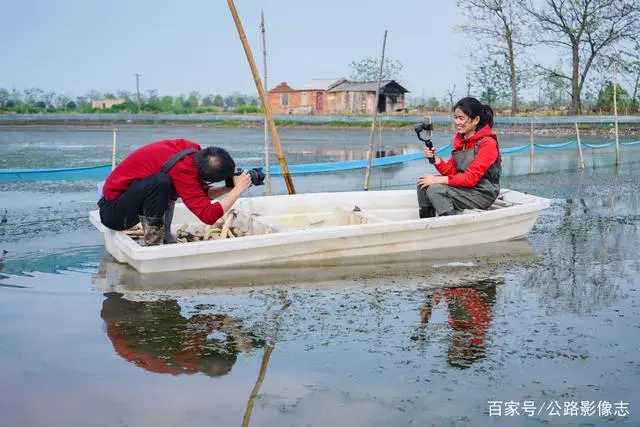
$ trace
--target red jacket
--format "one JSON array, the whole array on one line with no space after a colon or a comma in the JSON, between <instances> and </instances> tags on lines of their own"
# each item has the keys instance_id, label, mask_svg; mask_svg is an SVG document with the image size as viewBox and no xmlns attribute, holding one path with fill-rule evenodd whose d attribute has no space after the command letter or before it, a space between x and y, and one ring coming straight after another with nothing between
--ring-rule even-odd
<instances>
[{"instance_id":1,"label":"red jacket","mask_svg":"<svg viewBox=\"0 0 640 427\"><path fill-rule=\"evenodd\" d=\"M484 339L491 321L491 304L484 298L471 288L447 288L436 294L434 304L435 306L440 302L441 298L445 299L449 307L449 324L453 329L469 331L471 335L470 340L472 345L479 346L483 345ZM463 310L466 315L454 315L453 305L457 305Z\"/></svg>"},{"instance_id":2,"label":"red jacket","mask_svg":"<svg viewBox=\"0 0 640 427\"><path fill-rule=\"evenodd\" d=\"M145 350L139 349L141 339L135 336L127 336L118 321L106 320L106 328L107 334L117 354L126 360L148 371L161 374L169 374L175 376L184 374L191 375L200 371L199 365L207 338L213 331L221 329L217 325L221 323L225 316L218 315L214 316L208 315L203 319L192 318L185 322L189 327L199 323L205 324L205 328L196 328L182 336L180 347L170 352L171 345L161 347L164 351L158 350L156 355L153 350Z\"/></svg>"},{"instance_id":3,"label":"red jacket","mask_svg":"<svg viewBox=\"0 0 640 427\"><path fill-rule=\"evenodd\" d=\"M199 145L191 141L183 139L157 141L137 149L127 156L111 173L106 180L102 190L106 200L113 200L126 190L133 181L146 178L160 171L162 165L174 155L183 150L189 148L202 149ZM194 153L186 156L176 163L168 172L178 196L184 203L188 209L192 212L205 224L214 224L224 213L221 204L217 202L212 204L204 187L205 183L200 178L193 160Z\"/></svg>"},{"instance_id":4,"label":"red jacket","mask_svg":"<svg viewBox=\"0 0 640 427\"><path fill-rule=\"evenodd\" d=\"M448 185L455 187L474 187L498 158L499 152L497 137L489 126L486 125L468 138L465 139L463 134L457 133L454 138L453 143L453 150L459 150L471 149L480 141L478 152L474 160L471 161L464 173L458 173L453 156L447 161L442 161L440 164L434 165L440 174L449 177Z\"/></svg>"}]
</instances>

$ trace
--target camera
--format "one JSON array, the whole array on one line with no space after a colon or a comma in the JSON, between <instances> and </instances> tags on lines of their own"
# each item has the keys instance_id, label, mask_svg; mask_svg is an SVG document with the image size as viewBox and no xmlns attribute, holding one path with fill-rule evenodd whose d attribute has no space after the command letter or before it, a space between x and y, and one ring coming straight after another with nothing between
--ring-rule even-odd
<instances>
[{"instance_id":1,"label":"camera","mask_svg":"<svg viewBox=\"0 0 640 427\"><path fill-rule=\"evenodd\" d=\"M430 117L425 117L425 122L416 126L415 131L416 135L419 140L424 142L425 146L430 149L433 149L433 144L430 138L433 132L433 124ZM424 139L421 135L421 131L427 131L428 133L427 139ZM432 157L428 159L430 163L433 164L435 163L435 158Z\"/></svg>"},{"instance_id":2,"label":"camera","mask_svg":"<svg viewBox=\"0 0 640 427\"><path fill-rule=\"evenodd\" d=\"M256 186L263 185L266 176L262 168L253 168L247 171L251 179L252 185ZM225 186L228 188L233 188L234 186L233 180L233 175L232 177L225 179ZM234 174L234 176L241 175L244 169L238 169Z\"/></svg>"},{"instance_id":3,"label":"camera","mask_svg":"<svg viewBox=\"0 0 640 427\"><path fill-rule=\"evenodd\" d=\"M433 124L431 123L423 123L416 126L415 130L417 134L423 131L427 131L432 132L433 130Z\"/></svg>"}]
</instances>

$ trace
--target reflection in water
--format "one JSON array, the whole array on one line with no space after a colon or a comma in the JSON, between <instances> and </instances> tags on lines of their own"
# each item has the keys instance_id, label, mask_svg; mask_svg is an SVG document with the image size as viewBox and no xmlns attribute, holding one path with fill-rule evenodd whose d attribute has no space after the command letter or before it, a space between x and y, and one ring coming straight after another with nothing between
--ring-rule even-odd
<instances>
[{"instance_id":1,"label":"reflection in water","mask_svg":"<svg viewBox=\"0 0 640 427\"><path fill-rule=\"evenodd\" d=\"M421 328L427 327L431 318L433 309L441 303L446 304L448 311L448 323L450 330L447 360L452 367L464 369L469 367L475 362L485 358L485 339L492 317L492 313L496 298L497 284L503 284L504 280L480 279L472 286L435 289L431 289L426 292L426 303L420 311Z\"/></svg>"},{"instance_id":2,"label":"reflection in water","mask_svg":"<svg viewBox=\"0 0 640 427\"><path fill-rule=\"evenodd\" d=\"M326 160L339 161L346 161L367 159L368 152L367 150L349 149L332 149L312 148L292 147L286 150L288 154L299 154L312 155L317 158L328 157ZM373 158L381 158L391 156L401 155L416 151L415 149L405 148L400 148L396 147L395 149L378 149L373 151Z\"/></svg>"},{"instance_id":3,"label":"reflection in water","mask_svg":"<svg viewBox=\"0 0 640 427\"><path fill-rule=\"evenodd\" d=\"M119 293L106 293L101 312L101 316L105 323L107 334L112 343L117 354L137 366L154 373L175 375L192 374L200 372L212 377L219 377L229 373L236 361L239 352L248 353L254 348L262 347L264 343L251 332L243 329L241 321L222 315L198 314L186 319L181 313L181 309L176 300L169 299L150 301L132 301L125 299Z\"/></svg>"},{"instance_id":4,"label":"reflection in water","mask_svg":"<svg viewBox=\"0 0 640 427\"><path fill-rule=\"evenodd\" d=\"M640 270L640 258L636 256L637 247L640 198L630 195L625 197L614 196L594 198L583 198L567 199L558 206L553 208L553 214L544 217L536 226L540 241L540 255L554 262L547 262L525 278L525 285L543 290L541 300L551 309L583 314L588 313L610 304L622 296L621 285L623 280L631 280Z\"/></svg>"},{"instance_id":5,"label":"reflection in water","mask_svg":"<svg viewBox=\"0 0 640 427\"><path fill-rule=\"evenodd\" d=\"M445 248L435 252L431 250L363 257L341 261L337 260L325 263L308 263L303 266L282 267L224 268L180 271L156 273L139 273L127 265L118 263L109 254L103 257L96 273L92 275L92 283L95 290L102 293L111 292L174 291L190 289L205 289L209 290L277 285L313 283L317 285L334 283L339 287L341 282L353 280L370 280L376 282L411 277L425 278L443 271L456 270L456 266L472 266L476 271L489 270L497 265L513 262L532 262L537 259L537 255L528 239L519 239L474 246Z\"/></svg>"}]
</instances>

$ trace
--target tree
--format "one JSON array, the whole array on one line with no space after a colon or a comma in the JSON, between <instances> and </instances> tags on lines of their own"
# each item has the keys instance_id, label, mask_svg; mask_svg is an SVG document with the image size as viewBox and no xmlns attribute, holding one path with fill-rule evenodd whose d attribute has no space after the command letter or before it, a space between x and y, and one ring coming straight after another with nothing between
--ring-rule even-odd
<instances>
[{"instance_id":1,"label":"tree","mask_svg":"<svg viewBox=\"0 0 640 427\"><path fill-rule=\"evenodd\" d=\"M10 98L9 91L3 88L0 88L0 107L4 107L9 100Z\"/></svg>"},{"instance_id":2,"label":"tree","mask_svg":"<svg viewBox=\"0 0 640 427\"><path fill-rule=\"evenodd\" d=\"M466 16L470 18L470 22L460 25L461 30L482 42L482 46L490 56L500 63L505 63L504 72L508 79L510 87L512 116L517 112L518 104L518 92L523 80L519 78L520 68L517 63L520 56L524 53L524 49L527 45L524 33L519 29L524 27L524 23L519 12L517 0L456 0L456 4ZM468 93L471 87L467 87Z\"/></svg>"},{"instance_id":3,"label":"tree","mask_svg":"<svg viewBox=\"0 0 640 427\"><path fill-rule=\"evenodd\" d=\"M171 110L174 104L174 100L173 97L169 96L163 96L160 100L160 107L163 111L167 111Z\"/></svg>"},{"instance_id":4,"label":"tree","mask_svg":"<svg viewBox=\"0 0 640 427\"><path fill-rule=\"evenodd\" d=\"M200 105L201 94L197 91L191 91L188 97L188 101L194 109Z\"/></svg>"},{"instance_id":5,"label":"tree","mask_svg":"<svg viewBox=\"0 0 640 427\"><path fill-rule=\"evenodd\" d=\"M637 39L640 35L640 2L631 0L544 0L541 7L536 6L532 0L518 0L520 5L537 24L533 36L538 43L566 50L571 54L571 73L566 73L561 69L551 69L538 64L538 67L549 75L568 80L571 84L571 112L578 115L581 111L581 93L594 61L608 49L614 48L625 41Z\"/></svg>"},{"instance_id":6,"label":"tree","mask_svg":"<svg viewBox=\"0 0 640 427\"><path fill-rule=\"evenodd\" d=\"M56 100L55 102L57 106L64 108L66 113L66 111L68 107L68 105L72 100L71 96L64 94L60 94L56 96Z\"/></svg>"},{"instance_id":7,"label":"tree","mask_svg":"<svg viewBox=\"0 0 640 427\"><path fill-rule=\"evenodd\" d=\"M213 102L213 105L217 107L223 107L224 105L224 100L222 96L220 95L216 95Z\"/></svg>"},{"instance_id":8,"label":"tree","mask_svg":"<svg viewBox=\"0 0 640 427\"><path fill-rule=\"evenodd\" d=\"M204 107L210 107L214 105L213 103L214 101L214 95L210 94L207 94L202 100L201 105Z\"/></svg>"},{"instance_id":9,"label":"tree","mask_svg":"<svg viewBox=\"0 0 640 427\"><path fill-rule=\"evenodd\" d=\"M488 58L476 68L474 76L477 84L481 91L480 99L489 105L493 105L499 100L508 99L510 90L513 86L504 77L510 67L501 57L500 59L504 61ZM516 78L516 86L518 83L518 78ZM512 98L512 109L514 104ZM513 95L513 90L510 94Z\"/></svg>"},{"instance_id":10,"label":"tree","mask_svg":"<svg viewBox=\"0 0 640 427\"><path fill-rule=\"evenodd\" d=\"M559 109L567 105L570 85L568 81L556 75L548 75L542 84L542 94L544 98L542 103L552 109Z\"/></svg>"},{"instance_id":11,"label":"tree","mask_svg":"<svg viewBox=\"0 0 640 427\"><path fill-rule=\"evenodd\" d=\"M377 81L380 73L380 58L365 58L358 61L352 61L349 65L353 71L350 77L351 80L359 82L373 81ZM399 80L403 66L399 61L388 58L385 58L382 70L382 80L387 80L392 79Z\"/></svg>"},{"instance_id":12,"label":"tree","mask_svg":"<svg viewBox=\"0 0 640 427\"><path fill-rule=\"evenodd\" d=\"M440 107L440 103L438 99L436 97L432 96L427 100L427 105L431 110L435 111Z\"/></svg>"},{"instance_id":13,"label":"tree","mask_svg":"<svg viewBox=\"0 0 640 427\"><path fill-rule=\"evenodd\" d=\"M638 99L638 92L640 89L640 41L637 41L633 49L629 49L625 52L623 52L620 63L622 72L626 75L626 79L631 89L630 106L635 112L639 109L640 103Z\"/></svg>"},{"instance_id":14,"label":"tree","mask_svg":"<svg viewBox=\"0 0 640 427\"><path fill-rule=\"evenodd\" d=\"M597 106L598 107L605 110L612 111L614 106L613 99L613 81L606 81L603 87L598 95ZM629 94L620 84L616 84L616 95L618 108L619 107L623 108L629 104Z\"/></svg>"}]
</instances>

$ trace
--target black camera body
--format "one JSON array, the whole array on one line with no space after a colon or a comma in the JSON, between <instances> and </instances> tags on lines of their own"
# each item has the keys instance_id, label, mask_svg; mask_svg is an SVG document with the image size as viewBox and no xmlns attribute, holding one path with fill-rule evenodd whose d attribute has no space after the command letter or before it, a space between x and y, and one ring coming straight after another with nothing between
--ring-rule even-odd
<instances>
[{"instance_id":1,"label":"black camera body","mask_svg":"<svg viewBox=\"0 0 640 427\"><path fill-rule=\"evenodd\" d=\"M416 134L418 139L424 142L425 146L430 149L433 149L433 144L430 138L431 138L433 131L433 124L429 118L428 122L425 117L425 122L418 125L415 129ZM428 132L427 140L422 137L420 133L424 131ZM435 158L429 158L429 163L434 164L435 162Z\"/></svg>"},{"instance_id":2,"label":"black camera body","mask_svg":"<svg viewBox=\"0 0 640 427\"><path fill-rule=\"evenodd\" d=\"M266 176L262 168L253 168L248 170L251 179L252 185L256 186L263 185L265 180ZM225 186L228 188L234 188L233 177L230 177L225 180ZM243 169L237 169L233 176L241 175L243 173Z\"/></svg>"},{"instance_id":3,"label":"black camera body","mask_svg":"<svg viewBox=\"0 0 640 427\"><path fill-rule=\"evenodd\" d=\"M432 132L433 130L433 124L431 123L423 123L416 126L415 130L418 134L423 131L427 131Z\"/></svg>"}]
</instances>

